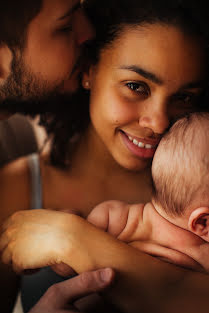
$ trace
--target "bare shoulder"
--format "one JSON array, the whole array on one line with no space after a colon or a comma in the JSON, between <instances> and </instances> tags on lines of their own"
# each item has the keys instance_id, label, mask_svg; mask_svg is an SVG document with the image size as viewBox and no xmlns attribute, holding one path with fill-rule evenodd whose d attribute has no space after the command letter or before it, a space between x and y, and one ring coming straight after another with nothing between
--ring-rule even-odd
<instances>
[{"instance_id":1,"label":"bare shoulder","mask_svg":"<svg viewBox=\"0 0 209 313\"><path fill-rule=\"evenodd\" d=\"M30 200L30 176L27 157L23 157L5 165L4 167L0 168L0 221L8 217L15 212L19 210L28 209Z\"/></svg>"}]
</instances>

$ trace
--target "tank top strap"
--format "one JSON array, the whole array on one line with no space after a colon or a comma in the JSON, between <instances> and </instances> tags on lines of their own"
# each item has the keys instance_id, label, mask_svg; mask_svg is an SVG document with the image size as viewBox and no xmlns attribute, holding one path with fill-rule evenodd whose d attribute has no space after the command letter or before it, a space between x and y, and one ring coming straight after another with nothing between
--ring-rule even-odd
<instances>
[{"instance_id":1,"label":"tank top strap","mask_svg":"<svg viewBox=\"0 0 209 313\"><path fill-rule=\"evenodd\" d=\"M38 209L43 208L42 189L42 185L41 172L40 165L39 154L35 153L34 153L30 155L29 154L28 161L31 179L31 202L30 209Z\"/></svg>"}]
</instances>

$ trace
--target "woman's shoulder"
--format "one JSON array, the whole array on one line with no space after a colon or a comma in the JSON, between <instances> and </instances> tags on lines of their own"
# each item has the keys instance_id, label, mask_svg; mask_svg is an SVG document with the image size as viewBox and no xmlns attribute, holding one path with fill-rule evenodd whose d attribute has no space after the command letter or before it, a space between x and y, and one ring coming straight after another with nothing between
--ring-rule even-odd
<instances>
[{"instance_id":1,"label":"woman's shoulder","mask_svg":"<svg viewBox=\"0 0 209 313\"><path fill-rule=\"evenodd\" d=\"M16 211L29 208L30 198L30 175L28 163L28 157L22 157L5 165L0 169L0 209L1 215L5 211L5 215L10 215Z\"/></svg>"},{"instance_id":2,"label":"woman's shoulder","mask_svg":"<svg viewBox=\"0 0 209 313\"><path fill-rule=\"evenodd\" d=\"M9 182L10 187L11 186L15 183L14 182L21 178L20 184L21 183L25 180L29 173L28 161L28 157L22 157L18 159L7 164L0 168L0 186L2 187L6 187Z\"/></svg>"}]
</instances>

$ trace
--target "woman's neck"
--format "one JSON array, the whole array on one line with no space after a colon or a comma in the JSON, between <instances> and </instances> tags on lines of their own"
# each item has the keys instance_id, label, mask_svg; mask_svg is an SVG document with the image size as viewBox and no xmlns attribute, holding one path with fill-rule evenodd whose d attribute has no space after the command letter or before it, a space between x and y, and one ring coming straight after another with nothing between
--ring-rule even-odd
<instances>
[{"instance_id":1,"label":"woman's neck","mask_svg":"<svg viewBox=\"0 0 209 313\"><path fill-rule=\"evenodd\" d=\"M62 172L54 168L50 169L53 175L49 174L44 175L48 181L51 176L50 182L45 184L45 186L51 185L54 180L53 187L49 188L47 199L50 199L54 189L59 196L54 197L55 199L49 203L55 202L57 206L59 197L59 203L65 199L65 207L68 200L70 206L80 208L84 213L84 211L88 213L91 208L101 202L112 199L124 201L131 203L140 202L146 202L150 200L151 192L151 178L150 167L137 172L132 171L122 168L112 157L105 147L103 143L93 136L91 128L86 133L80 137L71 157L71 164L68 170ZM78 193L80 194L78 198Z\"/></svg>"},{"instance_id":2,"label":"woman's neck","mask_svg":"<svg viewBox=\"0 0 209 313\"><path fill-rule=\"evenodd\" d=\"M100 138L96 135L94 130L90 127L81 137L72 157L72 166L71 170L82 173L83 175L99 177L100 179L102 178L108 181L108 178L112 177L124 178L132 180L136 179L138 180L145 177L150 174L150 167L144 168L138 171L134 171L124 168L119 164L117 163Z\"/></svg>"}]
</instances>

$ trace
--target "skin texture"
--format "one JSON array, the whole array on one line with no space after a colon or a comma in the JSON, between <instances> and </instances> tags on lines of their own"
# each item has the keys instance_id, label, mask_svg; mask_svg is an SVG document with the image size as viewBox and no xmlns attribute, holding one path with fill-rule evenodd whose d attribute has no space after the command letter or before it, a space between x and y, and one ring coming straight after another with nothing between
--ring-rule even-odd
<instances>
[{"instance_id":1,"label":"skin texture","mask_svg":"<svg viewBox=\"0 0 209 313\"><path fill-rule=\"evenodd\" d=\"M99 63L90 69L89 75L84 75L84 82L89 80L91 93L90 108L91 123L87 139L96 145L99 141L101 149L105 147L104 153L108 151L114 161L125 169L138 171L144 169L150 162L149 158L142 158L131 154L124 145L121 135L121 131L142 142L156 145L164 132L173 120L192 109L195 96L200 92L200 81L204 73L204 69L196 60L203 57L201 48L197 46L194 40L184 35L176 27L160 25L139 27L134 30L128 29L108 48L102 52ZM137 68L153 74L151 75L136 73ZM189 87L189 83L193 83L193 88Z\"/></svg>"},{"instance_id":2,"label":"skin texture","mask_svg":"<svg viewBox=\"0 0 209 313\"><path fill-rule=\"evenodd\" d=\"M85 41L93 37L94 32L82 9L78 8L68 15L65 14L79 4L79 0L43 0L43 7L39 14L30 22L27 32L26 44L22 52L18 49L12 54L11 50L5 45L0 45L0 99L17 98L36 100L44 95L57 94L64 93L70 96L73 91L78 87L78 73L72 74L73 69L80 54L81 46ZM0 264L0 275L4 284L4 292L1 299L1 308L5 313L10 312L15 299L18 283L18 278L4 265ZM6 214L2 209L0 215L1 222L14 208L11 207ZM0 120L10 117L5 110L0 112ZM64 19L59 20L63 15L67 15ZM12 62L14 71L11 73L11 68Z\"/></svg>"},{"instance_id":3,"label":"skin texture","mask_svg":"<svg viewBox=\"0 0 209 313\"><path fill-rule=\"evenodd\" d=\"M73 166L65 173L46 164L47 156L41 157L41 168L43 181L44 207L53 209L51 211L41 210L34 212L28 211L16 213L5 226L5 236L2 241L2 249L7 246L11 226L15 241L3 253L3 259L7 262L12 254L14 267L18 271L25 267L31 268L55 264L62 262L70 265L78 272L110 266L117 270L118 280L107 296L124 312L138 312L139 308L148 312L156 311L156 305L162 313L168 301L174 305L176 299L175 292L167 287L171 285L182 295L188 277L192 280L194 275L171 266L142 253L91 225L78 216L53 211L59 209L74 209L85 218L94 206L105 200L114 199L130 202L144 202L150 199L150 167L151 158L136 157L120 138L120 130L125 131L145 142L162 136L171 120L179 116L179 111L172 111L178 106L179 98L176 103L176 95L181 95L180 108L184 107L184 113L191 109L190 96L188 102L188 93L198 94L201 89L184 87L191 82L195 83L204 77L202 49L193 40L174 28L157 24L135 31L127 29L115 44L104 52L97 67L90 70L91 96L90 110L92 122L76 147L72 159ZM30 180L26 160L22 159L17 163L10 164L1 171L2 186L0 190L1 194L2 219L13 212L30 207ZM115 72L115 67L122 66L125 62L126 66L137 65L161 78L163 83L159 84L132 71L120 70ZM40 226L46 241L40 248ZM37 248L34 258L26 257L32 252L30 247ZM89 260L84 263L86 248L89 252ZM9 198L4 196L9 189L13 196ZM162 43L156 42L157 34L161 35ZM139 51L137 55L129 55L127 51ZM129 83L139 84L134 91ZM102 256L102 264L97 262L97 255ZM145 57L148 51L153 51L149 55L149 62ZM113 76L109 75L108 67L113 69ZM185 96L182 102L182 90ZM26 246L30 249L26 255ZM166 50L163 43L167 41ZM103 70L104 78L100 77ZM132 42L131 49L127 49Z\"/></svg>"},{"instance_id":4,"label":"skin texture","mask_svg":"<svg viewBox=\"0 0 209 313\"><path fill-rule=\"evenodd\" d=\"M92 224L108 232L117 238L146 253L159 258L165 261L187 268L199 271L207 272L208 268L208 263L209 245L200 238L183 228L176 226L174 217L172 222L169 222L166 215L163 216L159 214L152 202L145 204L129 204L118 201L108 201L98 205L92 210L87 219Z\"/></svg>"},{"instance_id":5,"label":"skin texture","mask_svg":"<svg viewBox=\"0 0 209 313\"><path fill-rule=\"evenodd\" d=\"M44 0L42 8L39 13L28 25L26 41L23 50L16 49L11 57L11 51L4 46L0 46L0 88L0 98L3 99L21 97L18 99L25 100L29 99L36 100L47 95L64 93L68 95L72 94L78 87L78 72L74 72L74 68L79 57L82 44L93 37L94 33L91 25L84 14L83 10L79 6L79 0ZM13 61L13 71L11 71L11 64Z\"/></svg>"},{"instance_id":6,"label":"skin texture","mask_svg":"<svg viewBox=\"0 0 209 313\"><path fill-rule=\"evenodd\" d=\"M9 225L10 232L8 232L1 243L7 244L8 237L9 233L13 233L11 242L4 251L3 256L5 261L10 259L12 251L12 259L15 270L20 271L24 268L34 268L43 266L43 264L58 264L61 262L72 266L78 273L104 267L110 264L117 271L118 282L110 290L106 292L106 296L110 300L121 310L127 312L138 312L139 307L150 312L154 312L156 308L154 304L157 300L159 312L164 312L164 305L166 308L167 301L175 305L176 297L178 301L182 298L178 299L178 293L173 294L173 289L169 291L168 287L171 283L174 288L182 288L186 293L182 297L187 301L187 292L195 292L196 288L193 284L195 280L203 282L198 287L202 286L203 290L207 285L207 280L199 273L196 279L195 273L191 273L162 262L152 258L152 268L149 264L150 260L150 256L141 253L127 244L119 243L117 239L102 231L87 222L78 216L62 212L58 212L43 210L37 210L36 214L31 211L24 211L18 212L7 222L6 229ZM200 300L198 297L191 301L196 308ZM131 282L131 290L127 289L127 284ZM42 239L43 244L40 248L40 235ZM45 249L49 243L52 249ZM56 235L53 234L56 227ZM33 257L28 258L28 254ZM166 298L161 301L161 297ZM148 301L149 297L153 301ZM31 235L24 236L26 233ZM88 236L84 235L88 232Z\"/></svg>"},{"instance_id":7,"label":"skin texture","mask_svg":"<svg viewBox=\"0 0 209 313\"><path fill-rule=\"evenodd\" d=\"M106 269L89 272L86 272L78 276L66 281L52 286L35 306L28 313L45 313L46 311L51 313L64 312L74 313L78 311L75 304L74 305L75 301L82 299L90 294L97 292L100 292L109 286L113 282L114 278L114 272L110 268L106 268Z\"/></svg>"}]
</instances>

